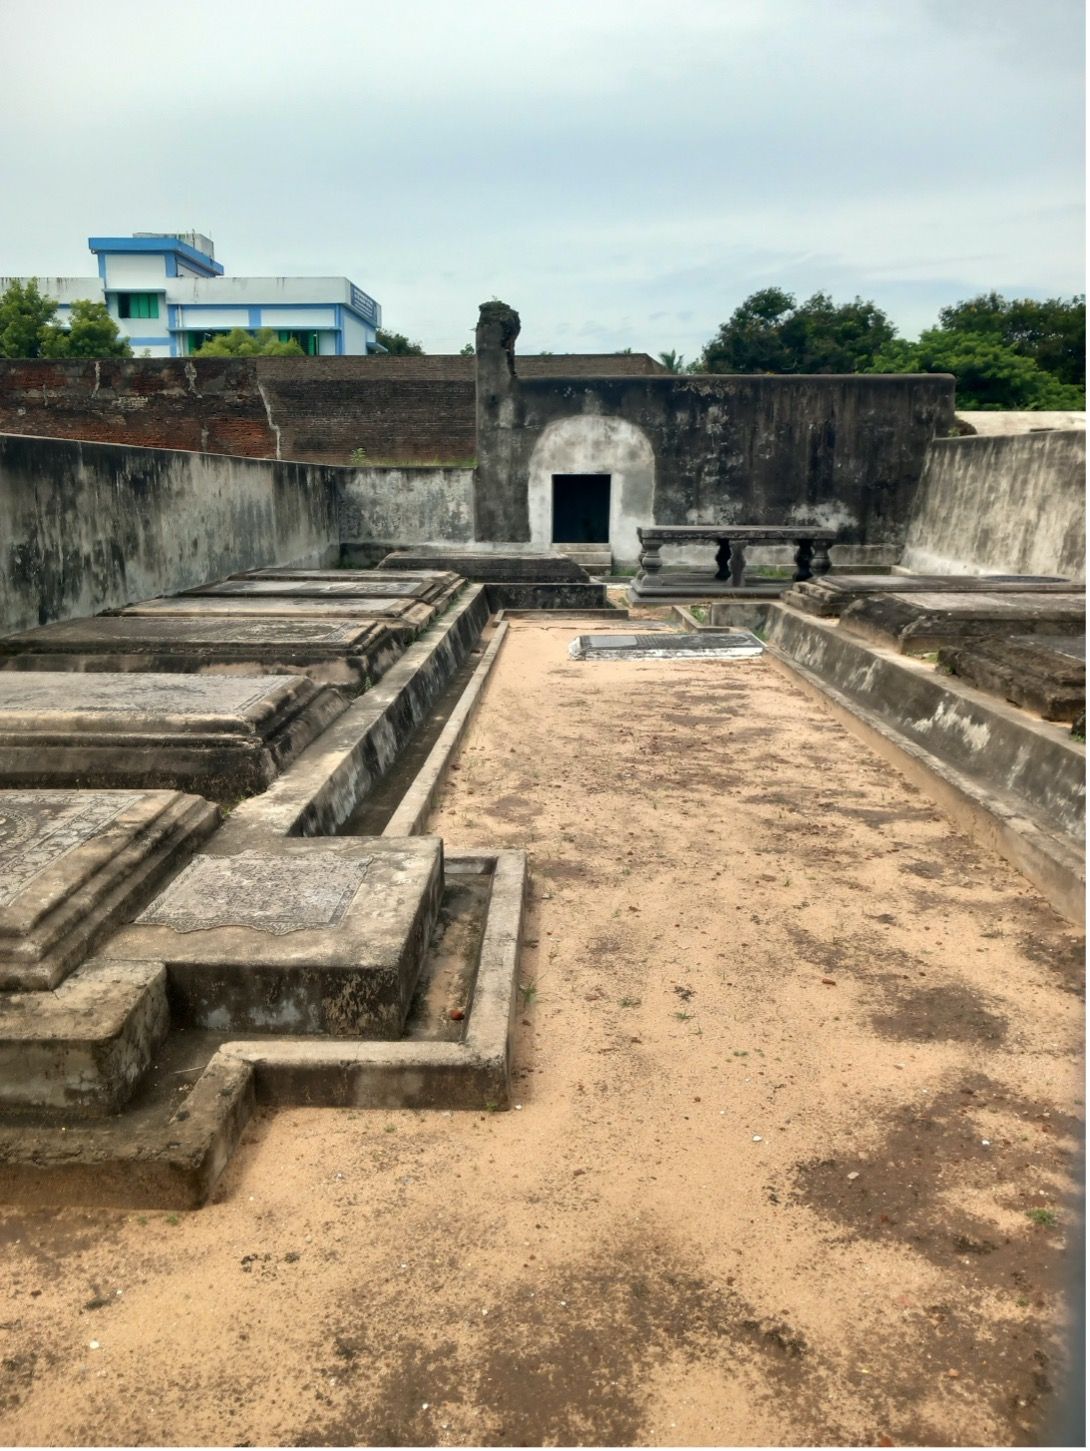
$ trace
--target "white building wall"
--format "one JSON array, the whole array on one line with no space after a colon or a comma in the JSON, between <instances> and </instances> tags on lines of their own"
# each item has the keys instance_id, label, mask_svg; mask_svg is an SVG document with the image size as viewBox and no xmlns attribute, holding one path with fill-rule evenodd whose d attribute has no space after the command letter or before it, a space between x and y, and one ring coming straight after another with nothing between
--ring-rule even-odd
<instances>
[{"instance_id":1,"label":"white building wall","mask_svg":"<svg viewBox=\"0 0 1090 1451\"><path fill-rule=\"evenodd\" d=\"M166 277L165 262L163 255L131 253L106 255L106 286L108 290L163 291L171 280Z\"/></svg>"},{"instance_id":2,"label":"white building wall","mask_svg":"<svg viewBox=\"0 0 1090 1451\"><path fill-rule=\"evenodd\" d=\"M373 333L358 319L353 315L344 313L344 350L346 354L355 355L363 355L368 351L368 347L373 341Z\"/></svg>"}]
</instances>

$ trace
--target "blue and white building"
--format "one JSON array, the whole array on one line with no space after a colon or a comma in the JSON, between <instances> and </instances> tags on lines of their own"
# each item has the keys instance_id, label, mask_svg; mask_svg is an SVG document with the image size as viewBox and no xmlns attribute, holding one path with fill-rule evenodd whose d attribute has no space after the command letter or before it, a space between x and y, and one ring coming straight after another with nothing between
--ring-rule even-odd
<instances>
[{"instance_id":1,"label":"blue and white building","mask_svg":"<svg viewBox=\"0 0 1090 1451\"><path fill-rule=\"evenodd\" d=\"M38 277L40 292L58 302L57 323L64 325L74 300L103 301L137 356L169 357L192 355L210 335L240 328L250 331L269 327L283 340L296 339L306 355L359 355L384 350L377 344L376 331L381 325L381 308L375 300L345 277L230 277L215 259L212 240L198 233L136 233L129 237L90 237L87 244L97 260L97 277ZM12 279L0 277L0 291Z\"/></svg>"}]
</instances>

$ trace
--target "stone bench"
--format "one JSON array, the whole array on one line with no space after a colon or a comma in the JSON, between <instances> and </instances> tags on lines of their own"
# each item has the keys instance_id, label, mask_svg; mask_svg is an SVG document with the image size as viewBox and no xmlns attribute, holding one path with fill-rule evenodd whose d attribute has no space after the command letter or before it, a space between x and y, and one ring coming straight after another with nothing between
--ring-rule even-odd
<instances>
[{"instance_id":1,"label":"stone bench","mask_svg":"<svg viewBox=\"0 0 1090 1451\"><path fill-rule=\"evenodd\" d=\"M641 579L654 578L662 569L660 553L664 544L713 543L717 545L715 582L729 582L732 589L745 588L746 546L752 544L794 543L795 547L795 582L826 574L831 566L827 547L838 537L836 529L805 525L754 525L712 524L714 525L648 526L637 529L642 551L640 557Z\"/></svg>"}]
</instances>

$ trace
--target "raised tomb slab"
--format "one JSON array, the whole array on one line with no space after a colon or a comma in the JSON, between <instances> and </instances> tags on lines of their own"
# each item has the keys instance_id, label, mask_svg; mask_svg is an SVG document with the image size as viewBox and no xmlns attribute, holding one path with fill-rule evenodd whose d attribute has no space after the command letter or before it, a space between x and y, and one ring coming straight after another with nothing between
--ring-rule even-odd
<instances>
[{"instance_id":1,"label":"raised tomb slab","mask_svg":"<svg viewBox=\"0 0 1090 1451\"><path fill-rule=\"evenodd\" d=\"M850 605L861 599L890 594L902 595L941 592L1005 594L1012 593L1066 593L1071 591L1071 582L1054 576L951 576L929 575L910 576L854 575L843 574L814 578L796 583L782 595L782 602L806 613L821 617L837 617Z\"/></svg>"},{"instance_id":2,"label":"raised tomb slab","mask_svg":"<svg viewBox=\"0 0 1090 1451\"><path fill-rule=\"evenodd\" d=\"M427 603L436 603L455 594L464 581L456 574L449 572L432 572L425 576L399 574L383 576L370 571L328 571L321 573L253 573L184 591L182 597L199 596L257 598L268 596L288 598L333 599L407 598Z\"/></svg>"},{"instance_id":3,"label":"raised tomb slab","mask_svg":"<svg viewBox=\"0 0 1090 1451\"><path fill-rule=\"evenodd\" d=\"M157 960L167 964L174 1021L178 1026L228 1031L394 1038L401 1032L439 908L443 882L442 845L438 838L417 837L393 840L271 838L259 847L222 855L198 855L129 927L112 938L106 956L127 960Z\"/></svg>"},{"instance_id":4,"label":"raised tomb slab","mask_svg":"<svg viewBox=\"0 0 1090 1451\"><path fill-rule=\"evenodd\" d=\"M847 633L910 655L925 654L955 643L1005 635L1071 635L1085 632L1085 595L1075 592L1001 594L985 591L969 592L902 593L863 598L848 606L840 616L840 628Z\"/></svg>"},{"instance_id":5,"label":"raised tomb slab","mask_svg":"<svg viewBox=\"0 0 1090 1451\"><path fill-rule=\"evenodd\" d=\"M97 617L59 622L0 638L0 669L127 672L136 671L257 675L280 674L304 675L321 685L334 685L355 693L377 680L401 655L404 644L384 623L358 620L212 617L135 615Z\"/></svg>"},{"instance_id":6,"label":"raised tomb slab","mask_svg":"<svg viewBox=\"0 0 1090 1451\"><path fill-rule=\"evenodd\" d=\"M220 814L208 800L171 791L71 790L0 790L0 991L47 992L57 987L109 931L146 902L169 870L181 864L214 831Z\"/></svg>"},{"instance_id":7,"label":"raised tomb slab","mask_svg":"<svg viewBox=\"0 0 1090 1451\"><path fill-rule=\"evenodd\" d=\"M970 684L1038 714L1047 720L1074 722L1085 712L1085 636L1052 636L1036 635L985 639L939 649L939 664Z\"/></svg>"},{"instance_id":8,"label":"raised tomb slab","mask_svg":"<svg viewBox=\"0 0 1090 1451\"><path fill-rule=\"evenodd\" d=\"M239 619L354 620L384 623L397 638L408 644L437 614L437 606L417 600L387 596L352 598L295 597L278 593L265 596L215 595L162 597L127 606L120 612L123 616L176 617L188 616L209 618L232 617Z\"/></svg>"},{"instance_id":9,"label":"raised tomb slab","mask_svg":"<svg viewBox=\"0 0 1090 1451\"><path fill-rule=\"evenodd\" d=\"M388 554L377 567L382 573L436 568L455 572L466 580L490 583L504 583L557 581L588 582L589 576L586 570L562 554L549 552L495 551L441 551L399 550Z\"/></svg>"},{"instance_id":10,"label":"raised tomb slab","mask_svg":"<svg viewBox=\"0 0 1090 1451\"><path fill-rule=\"evenodd\" d=\"M212 799L229 802L266 788L283 767L347 707L341 693L299 676L269 675L239 676L96 672L84 674L0 670L0 787L197 788Z\"/></svg>"}]
</instances>

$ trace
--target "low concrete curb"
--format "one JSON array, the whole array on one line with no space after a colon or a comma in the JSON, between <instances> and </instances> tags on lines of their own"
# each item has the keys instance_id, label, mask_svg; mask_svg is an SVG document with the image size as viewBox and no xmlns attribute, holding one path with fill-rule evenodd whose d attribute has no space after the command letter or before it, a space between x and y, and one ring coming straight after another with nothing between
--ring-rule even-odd
<instances>
[{"instance_id":1,"label":"low concrete curb","mask_svg":"<svg viewBox=\"0 0 1090 1451\"><path fill-rule=\"evenodd\" d=\"M934 800L960 828L1000 854L1037 887L1059 913L1080 926L1085 920L1085 856L1082 841L1085 751L1064 729L1035 719L921 663L841 635L836 627L777 605L769 614L767 646L773 660L816 695L836 718Z\"/></svg>"},{"instance_id":2,"label":"low concrete curb","mask_svg":"<svg viewBox=\"0 0 1090 1451\"><path fill-rule=\"evenodd\" d=\"M505 621L497 626L495 633L424 764L410 785L382 834L391 837L405 837L417 834L421 829L444 777L450 760L474 716L486 683L506 636L509 627Z\"/></svg>"}]
</instances>

